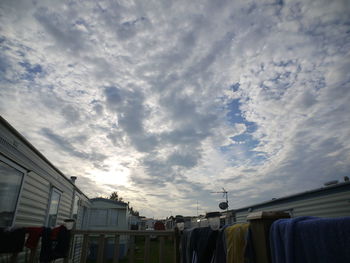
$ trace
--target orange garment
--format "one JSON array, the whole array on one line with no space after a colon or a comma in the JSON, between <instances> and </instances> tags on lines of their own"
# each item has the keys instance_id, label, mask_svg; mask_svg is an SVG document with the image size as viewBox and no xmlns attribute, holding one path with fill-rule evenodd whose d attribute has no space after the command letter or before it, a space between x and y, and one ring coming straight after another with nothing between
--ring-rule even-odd
<instances>
[{"instance_id":1,"label":"orange garment","mask_svg":"<svg viewBox=\"0 0 350 263\"><path fill-rule=\"evenodd\" d=\"M229 263L244 263L244 251L246 243L246 235L248 230L249 224L250 223L244 223L240 224L237 224L230 226L225 229L226 244L227 248L227 253L226 262Z\"/></svg>"}]
</instances>

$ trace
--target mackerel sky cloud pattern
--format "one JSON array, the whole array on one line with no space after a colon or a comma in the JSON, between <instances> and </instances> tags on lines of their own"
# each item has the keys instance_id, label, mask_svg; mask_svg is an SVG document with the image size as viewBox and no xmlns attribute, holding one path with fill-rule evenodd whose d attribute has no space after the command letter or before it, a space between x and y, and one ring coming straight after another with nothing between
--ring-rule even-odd
<instances>
[{"instance_id":1,"label":"mackerel sky cloud pattern","mask_svg":"<svg viewBox=\"0 0 350 263\"><path fill-rule=\"evenodd\" d=\"M309 1L114 1L0 1L0 113L61 170L68 176L78 176L77 185L89 196L106 195L115 190L145 216L165 217L174 214L193 215L197 213L197 200L200 213L219 210L218 203L223 200L220 195L209 194L224 187L228 190L231 209L319 187L326 181L350 176L350 5L349 0L325 1L321 0Z\"/></svg>"}]
</instances>

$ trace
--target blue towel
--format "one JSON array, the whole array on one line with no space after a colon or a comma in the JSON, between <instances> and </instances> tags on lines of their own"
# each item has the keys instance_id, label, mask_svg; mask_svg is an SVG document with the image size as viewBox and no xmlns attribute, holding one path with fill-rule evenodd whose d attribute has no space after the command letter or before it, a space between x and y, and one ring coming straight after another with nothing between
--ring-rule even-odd
<instances>
[{"instance_id":1,"label":"blue towel","mask_svg":"<svg viewBox=\"0 0 350 263\"><path fill-rule=\"evenodd\" d=\"M311 263L315 262L320 263L350 263L350 217L345 217L343 218L317 219L297 223L297 233L296 240L298 243L298 249L301 253L297 254L296 262L300 262Z\"/></svg>"},{"instance_id":2,"label":"blue towel","mask_svg":"<svg viewBox=\"0 0 350 263\"><path fill-rule=\"evenodd\" d=\"M272 263L296 263L295 258L295 232L296 224L301 221L306 220L310 220L315 219L312 217L297 217L299 218L287 219L279 219L273 223L270 229L270 239L271 255L271 259Z\"/></svg>"},{"instance_id":3,"label":"blue towel","mask_svg":"<svg viewBox=\"0 0 350 263\"><path fill-rule=\"evenodd\" d=\"M272 263L350 263L350 217L342 218L325 219L308 217L299 217L292 219L281 219L273 223L270 230L270 238Z\"/></svg>"}]
</instances>

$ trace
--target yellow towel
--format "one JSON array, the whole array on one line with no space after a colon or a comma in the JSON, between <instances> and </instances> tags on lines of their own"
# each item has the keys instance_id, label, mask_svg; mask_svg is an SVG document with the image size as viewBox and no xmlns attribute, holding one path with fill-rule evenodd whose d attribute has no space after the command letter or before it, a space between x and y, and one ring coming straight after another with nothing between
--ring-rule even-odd
<instances>
[{"instance_id":1,"label":"yellow towel","mask_svg":"<svg viewBox=\"0 0 350 263\"><path fill-rule=\"evenodd\" d=\"M244 223L242 224L237 224L230 226L225 229L225 233L227 249L227 253L226 262L229 263L244 263L244 250L246 242L245 238L246 236L247 230L248 232L249 223Z\"/></svg>"}]
</instances>

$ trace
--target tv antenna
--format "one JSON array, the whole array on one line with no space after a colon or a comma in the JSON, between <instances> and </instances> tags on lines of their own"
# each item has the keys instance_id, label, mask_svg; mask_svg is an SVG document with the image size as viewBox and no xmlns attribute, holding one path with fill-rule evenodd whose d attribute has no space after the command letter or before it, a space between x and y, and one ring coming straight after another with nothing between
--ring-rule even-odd
<instances>
[{"instance_id":1,"label":"tv antenna","mask_svg":"<svg viewBox=\"0 0 350 263\"><path fill-rule=\"evenodd\" d=\"M213 193L222 193L226 200L226 202L222 202L219 204L219 208L223 210L225 210L225 208L228 212L228 192L223 188L222 187L222 191L218 192L210 192Z\"/></svg>"}]
</instances>

